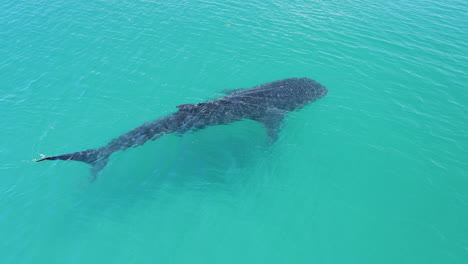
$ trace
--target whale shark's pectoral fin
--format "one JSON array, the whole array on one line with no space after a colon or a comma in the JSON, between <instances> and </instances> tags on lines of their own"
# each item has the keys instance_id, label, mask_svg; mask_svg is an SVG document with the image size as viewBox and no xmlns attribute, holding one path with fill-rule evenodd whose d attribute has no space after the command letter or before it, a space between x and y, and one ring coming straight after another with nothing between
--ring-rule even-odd
<instances>
[{"instance_id":1,"label":"whale shark's pectoral fin","mask_svg":"<svg viewBox=\"0 0 468 264\"><path fill-rule=\"evenodd\" d=\"M220 92L226 95L228 95L236 93L247 89L245 88L239 88L235 89L225 89Z\"/></svg>"},{"instance_id":2,"label":"whale shark's pectoral fin","mask_svg":"<svg viewBox=\"0 0 468 264\"><path fill-rule=\"evenodd\" d=\"M270 109L272 110L268 110L266 114L260 118L256 119L255 120L262 123L265 127L268 137L268 142L270 145L276 142L278 138L279 133L284 122L285 112L277 109Z\"/></svg>"}]
</instances>

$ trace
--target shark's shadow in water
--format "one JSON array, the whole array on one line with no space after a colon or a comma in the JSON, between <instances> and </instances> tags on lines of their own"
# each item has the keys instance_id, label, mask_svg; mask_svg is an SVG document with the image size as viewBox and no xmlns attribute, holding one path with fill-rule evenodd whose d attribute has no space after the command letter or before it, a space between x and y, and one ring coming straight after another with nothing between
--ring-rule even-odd
<instances>
[{"instance_id":1,"label":"shark's shadow in water","mask_svg":"<svg viewBox=\"0 0 468 264\"><path fill-rule=\"evenodd\" d=\"M166 134L175 133L182 134L199 130L209 126L224 125L245 119L250 119L262 123L266 129L270 144L274 143L277 139L285 117L287 113L298 109L326 95L328 90L319 83L308 78L290 78L259 85L249 89L239 89L223 91L227 96L195 104L186 104L177 106L178 111L154 121L146 123L112 140L105 146L95 149L90 149L78 152L42 158L37 162L48 160L71 160L80 161L90 164L94 180L98 172L107 164L109 156L118 151L141 145L150 140L154 140Z\"/></svg>"}]
</instances>

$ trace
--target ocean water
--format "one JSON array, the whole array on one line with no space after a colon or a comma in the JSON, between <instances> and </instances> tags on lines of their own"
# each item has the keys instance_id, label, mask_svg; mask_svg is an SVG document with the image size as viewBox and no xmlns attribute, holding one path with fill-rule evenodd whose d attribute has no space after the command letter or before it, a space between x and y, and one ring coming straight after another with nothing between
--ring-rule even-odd
<instances>
[{"instance_id":1,"label":"ocean water","mask_svg":"<svg viewBox=\"0 0 468 264\"><path fill-rule=\"evenodd\" d=\"M0 160L0 263L413 263L468 263L468 93L466 89L468 82L468 2L461 0L414 0L378 1L362 0L312 1L168 0L72 1L56 0L44 1L2 0L0 4ZM143 123L173 112L179 104L194 103L217 97L223 89L245 88L288 77L310 77L330 89L327 96L301 110L290 114L276 144L268 147L263 126L252 121L242 121L227 126L213 127L181 137L173 135L115 154L95 182L89 183L89 166L78 162L33 162L42 155L55 155L97 147Z\"/></svg>"}]
</instances>

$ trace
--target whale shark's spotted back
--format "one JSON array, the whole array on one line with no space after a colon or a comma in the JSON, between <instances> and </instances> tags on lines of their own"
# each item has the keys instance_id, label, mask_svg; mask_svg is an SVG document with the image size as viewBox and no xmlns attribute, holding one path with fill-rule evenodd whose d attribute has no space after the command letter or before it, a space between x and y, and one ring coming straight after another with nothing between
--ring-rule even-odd
<instances>
[{"instance_id":1,"label":"whale shark's spotted back","mask_svg":"<svg viewBox=\"0 0 468 264\"><path fill-rule=\"evenodd\" d=\"M326 95L328 91L323 85L309 78L289 78L268 83L256 86L252 88L233 94L232 97L240 97L243 101L256 104L263 107L275 108L287 111L291 111L302 107Z\"/></svg>"}]
</instances>

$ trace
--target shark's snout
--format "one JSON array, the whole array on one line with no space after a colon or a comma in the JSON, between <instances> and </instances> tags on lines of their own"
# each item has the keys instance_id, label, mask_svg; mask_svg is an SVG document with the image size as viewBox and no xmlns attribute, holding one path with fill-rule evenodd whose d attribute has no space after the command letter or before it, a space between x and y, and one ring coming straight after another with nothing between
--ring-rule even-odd
<instances>
[{"instance_id":1,"label":"shark's snout","mask_svg":"<svg viewBox=\"0 0 468 264\"><path fill-rule=\"evenodd\" d=\"M326 96L328 93L328 89L324 86L323 85L320 93L320 98Z\"/></svg>"}]
</instances>

